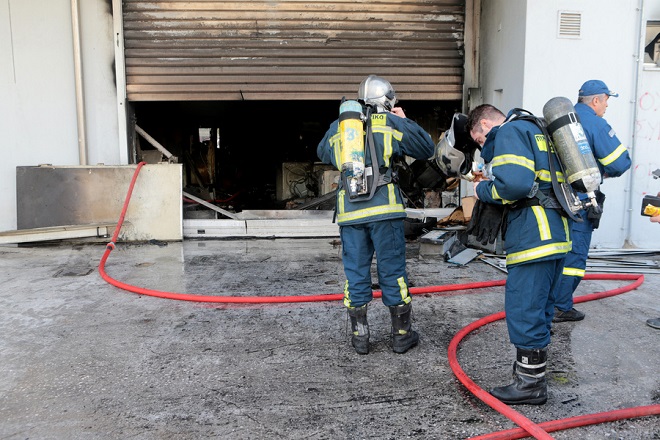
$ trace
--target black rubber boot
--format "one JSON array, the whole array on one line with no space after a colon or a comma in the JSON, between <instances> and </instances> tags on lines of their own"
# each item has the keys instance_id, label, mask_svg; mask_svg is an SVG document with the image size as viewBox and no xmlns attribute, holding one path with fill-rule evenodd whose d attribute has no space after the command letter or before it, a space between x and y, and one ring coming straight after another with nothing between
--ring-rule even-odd
<instances>
[{"instance_id":1,"label":"black rubber boot","mask_svg":"<svg viewBox=\"0 0 660 440\"><path fill-rule=\"evenodd\" d=\"M517 359L513 367L513 383L507 386L499 387L493 389L489 392L504 403L511 405L522 404L538 405L545 404L547 400L547 384L545 375L546 371L547 353L547 348L533 350L517 349Z\"/></svg>"},{"instance_id":2,"label":"black rubber boot","mask_svg":"<svg viewBox=\"0 0 660 440\"><path fill-rule=\"evenodd\" d=\"M351 323L351 329L353 334L352 339L352 344L358 354L368 354L369 350L369 328L367 320L367 304L356 308L351 307L347 308Z\"/></svg>"},{"instance_id":3,"label":"black rubber boot","mask_svg":"<svg viewBox=\"0 0 660 440\"><path fill-rule=\"evenodd\" d=\"M569 310L565 311L558 310L555 306L554 316L552 320L555 323L571 321L580 321L585 318L585 314L573 308Z\"/></svg>"},{"instance_id":4,"label":"black rubber boot","mask_svg":"<svg viewBox=\"0 0 660 440\"><path fill-rule=\"evenodd\" d=\"M417 344L419 339L418 333L412 330L411 317L412 307L411 303L389 307L392 321L392 348L395 353L404 353Z\"/></svg>"}]
</instances>

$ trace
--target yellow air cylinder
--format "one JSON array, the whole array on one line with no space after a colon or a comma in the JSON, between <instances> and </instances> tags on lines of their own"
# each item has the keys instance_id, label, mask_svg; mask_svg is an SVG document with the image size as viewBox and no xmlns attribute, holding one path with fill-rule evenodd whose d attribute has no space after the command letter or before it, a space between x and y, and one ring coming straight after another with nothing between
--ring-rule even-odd
<instances>
[{"instance_id":1,"label":"yellow air cylinder","mask_svg":"<svg viewBox=\"0 0 660 440\"><path fill-rule=\"evenodd\" d=\"M365 155L364 142L365 136L363 119L362 106L359 102L352 100L347 100L342 103L340 107L339 124L341 151L340 155L341 165L340 169L344 183L344 187L348 192L351 199L367 193L368 191L365 173Z\"/></svg>"}]
</instances>

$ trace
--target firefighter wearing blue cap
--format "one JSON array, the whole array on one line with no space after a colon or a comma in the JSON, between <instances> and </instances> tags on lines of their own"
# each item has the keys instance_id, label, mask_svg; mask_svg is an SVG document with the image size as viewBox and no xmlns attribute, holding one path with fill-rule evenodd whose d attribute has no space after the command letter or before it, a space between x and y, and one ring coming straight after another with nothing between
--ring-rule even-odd
<instances>
[{"instance_id":1,"label":"firefighter wearing blue cap","mask_svg":"<svg viewBox=\"0 0 660 440\"><path fill-rule=\"evenodd\" d=\"M430 135L415 122L407 118L401 107L395 107L396 99L394 90L388 81L375 75L369 75L359 86L358 97L365 109L365 131L359 130L365 138L364 156L365 176L381 176L366 183L372 186L364 194L354 193L350 183L355 174L341 179L336 198L336 211L342 245L342 259L346 278L344 302L351 320L352 344L358 354L369 353L369 328L367 318L367 305L373 298L371 274L372 259L375 251L377 263L377 272L384 305L388 306L392 322L392 350L397 353L403 353L418 343L419 335L412 329L411 320L412 307L406 270L404 220L406 213L402 196L395 177L392 173L392 163L395 158L407 155L417 159L428 159L433 155L435 146ZM337 169L342 170L342 151L349 137L342 134L342 124L339 119L332 123L317 149L318 156L322 162L334 165Z\"/></svg>"},{"instance_id":2,"label":"firefighter wearing blue cap","mask_svg":"<svg viewBox=\"0 0 660 440\"><path fill-rule=\"evenodd\" d=\"M578 115L599 168L601 175L605 178L619 177L631 167L631 159L627 150L622 144L611 127L603 117L608 106L609 97L618 97L618 94L610 90L602 80L590 80L585 82L579 90L578 101L574 107ZM602 212L594 212L594 210L582 210L580 214L584 221L574 223L572 229L572 250L566 257L561 281L553 293L555 300L555 310L553 322L578 321L584 319L585 314L573 308L573 294L579 284L584 277L591 240L594 229L598 228ZM600 206L606 197L601 192L597 196ZM585 194L580 194L580 198L586 198Z\"/></svg>"}]
</instances>

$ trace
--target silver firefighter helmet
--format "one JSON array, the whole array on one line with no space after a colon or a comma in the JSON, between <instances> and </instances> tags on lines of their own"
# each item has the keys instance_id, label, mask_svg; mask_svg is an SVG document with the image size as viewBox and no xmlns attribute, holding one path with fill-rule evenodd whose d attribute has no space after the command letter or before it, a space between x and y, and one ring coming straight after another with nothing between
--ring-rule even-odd
<instances>
[{"instance_id":1,"label":"silver firefighter helmet","mask_svg":"<svg viewBox=\"0 0 660 440\"><path fill-rule=\"evenodd\" d=\"M358 99L362 100L367 104L375 105L379 111L390 111L396 103L396 95L394 90L390 83L385 79L375 75L370 75L365 79L363 80L359 87L358 94Z\"/></svg>"},{"instance_id":2,"label":"silver firefighter helmet","mask_svg":"<svg viewBox=\"0 0 660 440\"><path fill-rule=\"evenodd\" d=\"M460 113L455 113L452 118L452 122L450 128L442 134L435 148L435 160L437 165L444 174L449 177L459 177L464 179L471 180L471 171L473 158L475 150L479 147L477 143L472 140L466 130L467 115Z\"/></svg>"}]
</instances>

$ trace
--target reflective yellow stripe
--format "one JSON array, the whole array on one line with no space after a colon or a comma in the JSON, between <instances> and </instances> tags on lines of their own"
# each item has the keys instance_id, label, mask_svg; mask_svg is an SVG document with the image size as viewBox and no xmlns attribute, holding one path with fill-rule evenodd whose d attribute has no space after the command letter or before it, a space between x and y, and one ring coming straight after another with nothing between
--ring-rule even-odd
<instances>
[{"instance_id":1,"label":"reflective yellow stripe","mask_svg":"<svg viewBox=\"0 0 660 440\"><path fill-rule=\"evenodd\" d=\"M625 147L623 145L619 145L613 152L604 158L600 159L599 160L600 163L605 166L610 164L616 160L623 154L627 151Z\"/></svg>"},{"instance_id":2,"label":"reflective yellow stripe","mask_svg":"<svg viewBox=\"0 0 660 440\"><path fill-rule=\"evenodd\" d=\"M370 217L378 215L390 214L397 213L406 212L402 204L397 204L395 205L385 205L368 208L345 213L338 214L338 222L342 222L356 220Z\"/></svg>"},{"instance_id":3,"label":"reflective yellow stripe","mask_svg":"<svg viewBox=\"0 0 660 440\"><path fill-rule=\"evenodd\" d=\"M384 166L388 168L390 167L390 164L392 152L392 137L391 133L389 133L385 135L384 136L383 156Z\"/></svg>"},{"instance_id":4,"label":"reflective yellow stripe","mask_svg":"<svg viewBox=\"0 0 660 440\"><path fill-rule=\"evenodd\" d=\"M564 267L563 271L563 275L570 276L580 277L584 277L585 273L585 270L583 269L574 268Z\"/></svg>"},{"instance_id":5,"label":"reflective yellow stripe","mask_svg":"<svg viewBox=\"0 0 660 440\"><path fill-rule=\"evenodd\" d=\"M395 205L396 203L396 196L395 189L393 184L389 184L387 185L388 191L388 203L391 205Z\"/></svg>"},{"instance_id":6,"label":"reflective yellow stripe","mask_svg":"<svg viewBox=\"0 0 660 440\"><path fill-rule=\"evenodd\" d=\"M567 253L571 248L571 242L558 242L514 253L506 255L506 264L517 264L542 258L551 255Z\"/></svg>"},{"instance_id":7,"label":"reflective yellow stripe","mask_svg":"<svg viewBox=\"0 0 660 440\"><path fill-rule=\"evenodd\" d=\"M337 168L341 169L341 149L340 134L338 133L329 138L329 143L330 145L333 150L335 158L335 163L337 167Z\"/></svg>"},{"instance_id":8,"label":"reflective yellow stripe","mask_svg":"<svg viewBox=\"0 0 660 440\"><path fill-rule=\"evenodd\" d=\"M491 197L495 200L501 200L503 204L508 204L513 203L516 201L512 201L506 200L500 197L495 186L496 185L493 185L491 191Z\"/></svg>"},{"instance_id":9,"label":"reflective yellow stripe","mask_svg":"<svg viewBox=\"0 0 660 440\"><path fill-rule=\"evenodd\" d=\"M568 226L568 222L566 218L567 217L562 216L561 218L563 222L566 239L567 241L571 241L570 233L570 229Z\"/></svg>"},{"instance_id":10,"label":"reflective yellow stripe","mask_svg":"<svg viewBox=\"0 0 660 440\"><path fill-rule=\"evenodd\" d=\"M349 283L347 279L345 283L344 293L344 297L343 302L346 307L351 307L351 302L349 296Z\"/></svg>"},{"instance_id":11,"label":"reflective yellow stripe","mask_svg":"<svg viewBox=\"0 0 660 440\"><path fill-rule=\"evenodd\" d=\"M402 138L402 133L388 126L373 126L371 130L375 133L379 133L383 134L384 148L383 154L384 166L386 167L390 167L391 158L392 154L392 137L400 141Z\"/></svg>"},{"instance_id":12,"label":"reflective yellow stripe","mask_svg":"<svg viewBox=\"0 0 660 440\"><path fill-rule=\"evenodd\" d=\"M405 304L407 304L411 302L411 297L409 296L409 292L408 287L403 276L397 279L397 281L399 286L399 290L401 297Z\"/></svg>"},{"instance_id":13,"label":"reflective yellow stripe","mask_svg":"<svg viewBox=\"0 0 660 440\"><path fill-rule=\"evenodd\" d=\"M542 169L542 170L537 171L536 174L537 179L543 181L547 182L551 182L552 181L550 173L550 172L551 171ZM558 182L563 183L565 180L564 174L560 171L555 172L557 179Z\"/></svg>"},{"instance_id":14,"label":"reflective yellow stripe","mask_svg":"<svg viewBox=\"0 0 660 440\"><path fill-rule=\"evenodd\" d=\"M346 193L344 189L343 189L339 191L338 195L338 199L337 203L338 207L338 216L339 216L343 215L344 211L344 205L345 193Z\"/></svg>"},{"instance_id":15,"label":"reflective yellow stripe","mask_svg":"<svg viewBox=\"0 0 660 440\"><path fill-rule=\"evenodd\" d=\"M401 213L405 213L405 208L403 204L397 203L395 185L391 183L387 184L388 198L388 205L379 205L347 212L344 208L345 190L341 190L338 197L339 211L337 216L338 222L342 222L356 220L384 214Z\"/></svg>"},{"instance_id":16,"label":"reflective yellow stripe","mask_svg":"<svg viewBox=\"0 0 660 440\"><path fill-rule=\"evenodd\" d=\"M510 154L507 154L494 157L491 163L493 168L497 166L508 165L517 165L526 168L535 173L534 161L530 160L523 156L514 155Z\"/></svg>"},{"instance_id":17,"label":"reflective yellow stripe","mask_svg":"<svg viewBox=\"0 0 660 440\"><path fill-rule=\"evenodd\" d=\"M548 240L552 238L550 227L544 208L541 206L532 206L532 210L536 218L539 231L539 236L542 241Z\"/></svg>"}]
</instances>

